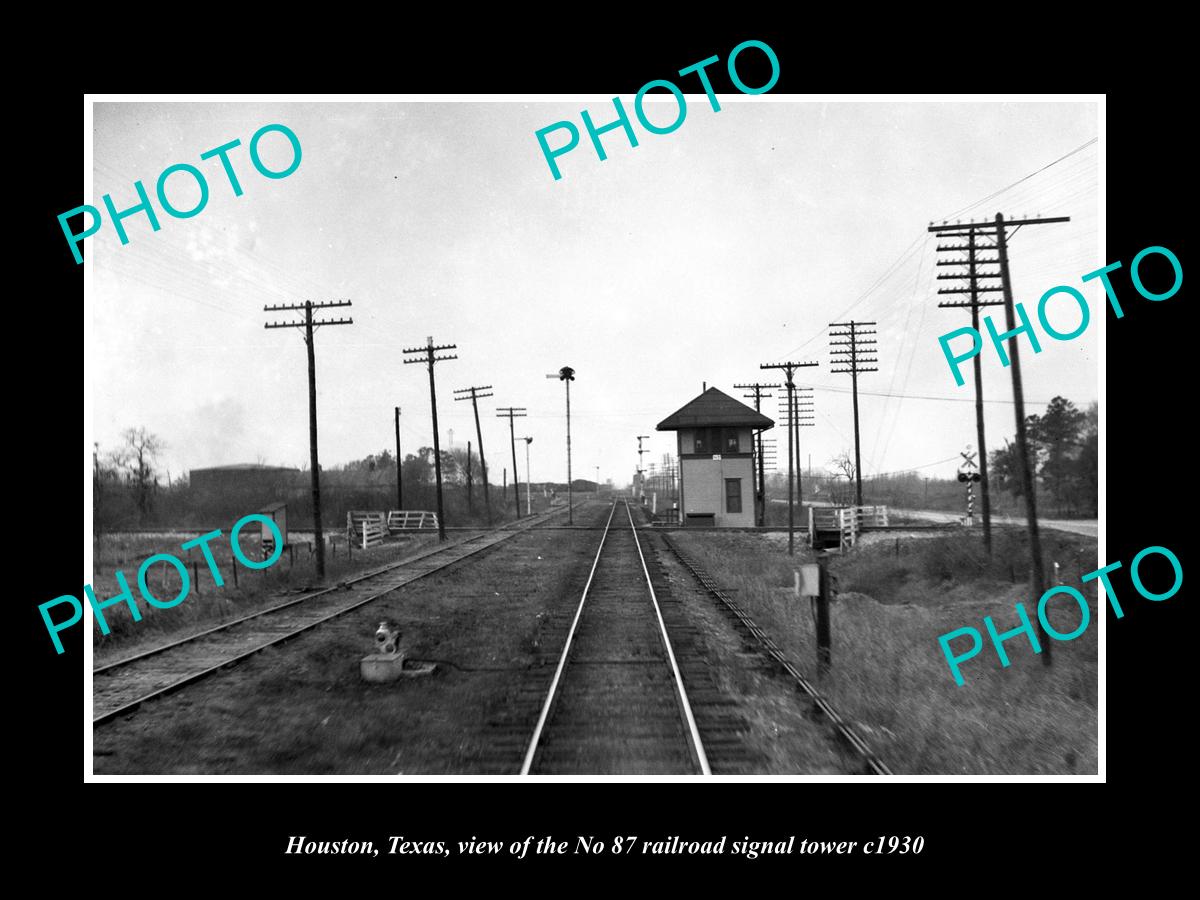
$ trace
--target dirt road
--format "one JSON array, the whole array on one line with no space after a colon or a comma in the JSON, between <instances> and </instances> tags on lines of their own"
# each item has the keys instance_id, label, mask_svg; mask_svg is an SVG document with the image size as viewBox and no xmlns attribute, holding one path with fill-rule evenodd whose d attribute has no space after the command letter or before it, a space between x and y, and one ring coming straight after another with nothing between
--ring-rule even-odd
<instances>
[{"instance_id":1,"label":"dirt road","mask_svg":"<svg viewBox=\"0 0 1200 900\"><path fill-rule=\"evenodd\" d=\"M1039 522L1042 527L1093 537L1098 537L1098 520L1061 520L1040 518ZM955 522L960 518L960 514L928 510L912 510L893 508L890 511L896 514L936 522ZM993 516L992 521L997 524L1014 525L1020 526L1025 524L1024 517L1000 516Z\"/></svg>"}]
</instances>

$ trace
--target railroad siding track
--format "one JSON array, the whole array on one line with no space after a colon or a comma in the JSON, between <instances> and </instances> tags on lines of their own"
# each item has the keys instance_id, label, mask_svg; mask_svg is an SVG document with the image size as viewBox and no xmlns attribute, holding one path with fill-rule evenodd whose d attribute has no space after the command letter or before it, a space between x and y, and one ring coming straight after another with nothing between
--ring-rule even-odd
<instances>
[{"instance_id":1,"label":"railroad siding track","mask_svg":"<svg viewBox=\"0 0 1200 900\"><path fill-rule=\"evenodd\" d=\"M862 774L892 775L891 771L862 738L784 653L775 642L715 581L697 562L686 555L665 535L659 535L664 545L695 578L711 596L720 602L721 608L736 624L742 632L756 642L757 646L778 668L791 677L811 701L815 712L826 719L835 730L838 737L859 760Z\"/></svg>"},{"instance_id":2,"label":"railroad siding track","mask_svg":"<svg viewBox=\"0 0 1200 900\"><path fill-rule=\"evenodd\" d=\"M340 585L262 611L181 640L93 670L93 726L101 725L135 709L145 701L173 692L259 651L282 642L408 584L482 552L527 530L529 524L483 534L359 577ZM542 515L556 515L564 509Z\"/></svg>"},{"instance_id":3,"label":"railroad siding track","mask_svg":"<svg viewBox=\"0 0 1200 900\"><path fill-rule=\"evenodd\" d=\"M664 622L671 639L696 722L713 774L751 774L764 763L767 757L747 745L746 737L751 727L739 703L726 695L718 685L714 676L712 654L703 632L688 614L685 603L673 591L658 559L661 549L658 535L644 531L641 535L644 545L647 568L655 587Z\"/></svg>"}]
</instances>

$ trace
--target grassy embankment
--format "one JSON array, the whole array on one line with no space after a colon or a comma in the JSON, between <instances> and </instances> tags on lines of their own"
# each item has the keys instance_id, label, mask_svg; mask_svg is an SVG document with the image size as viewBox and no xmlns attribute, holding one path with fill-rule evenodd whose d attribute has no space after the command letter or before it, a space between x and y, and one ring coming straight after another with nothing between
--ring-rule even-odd
<instances>
[{"instance_id":1,"label":"grassy embankment","mask_svg":"<svg viewBox=\"0 0 1200 900\"><path fill-rule=\"evenodd\" d=\"M199 547L183 552L179 545L196 535L171 537L130 534L101 536L93 542L93 589L99 602L115 596L120 591L114 572L121 569L143 616L141 622L135 622L124 602L103 610L111 632L103 636L98 622L93 622L93 639L97 657L119 648L121 654L140 646L157 644L169 637L181 637L282 601L290 593L300 593L334 584L363 571L423 553L438 543L436 533L406 535L400 542L390 541L366 551L356 550L349 556L345 539L338 542L335 551L327 549L325 582L317 580L314 557L308 543L297 544L268 569L254 570L236 564L236 581L228 532L208 543L225 584L218 587ZM186 598L177 606L163 610L150 606L140 594L136 577L141 563L156 553L169 553L186 562L191 587ZM153 595L168 602L180 592L179 572L167 562L158 562L149 568L146 578ZM262 559L258 538L240 535L242 550L252 560ZM450 540L460 540L460 535L451 535ZM199 578L193 576L193 562Z\"/></svg>"},{"instance_id":2,"label":"grassy embankment","mask_svg":"<svg viewBox=\"0 0 1200 900\"><path fill-rule=\"evenodd\" d=\"M1044 536L1047 577L1052 577L1054 560L1060 562L1063 582L1078 587L1090 602L1091 622L1083 636L1069 642L1053 641L1053 666L1045 667L1022 634L1005 643L1012 665L1002 669L981 620L990 614L1001 633L1019 625L1013 604L1020 600L1034 620L1037 598L1028 596L1028 550L1020 532L999 530L990 561L978 539L955 535L912 540L882 541L830 559L839 595L831 608L833 669L818 686L896 773L1088 774L1097 772L1097 621L1095 581L1080 588L1079 575L1095 570L1095 540L1054 532ZM794 600L790 592L795 564L815 559L805 547L792 560L776 535L693 533L676 535L680 547L704 566L807 673L815 672L815 637L810 602ZM966 684L957 687L938 641L939 635L967 625L983 633L984 650L961 667ZM1064 634L1077 628L1080 612L1067 596L1051 603L1050 623ZM954 646L970 646L965 637Z\"/></svg>"}]
</instances>

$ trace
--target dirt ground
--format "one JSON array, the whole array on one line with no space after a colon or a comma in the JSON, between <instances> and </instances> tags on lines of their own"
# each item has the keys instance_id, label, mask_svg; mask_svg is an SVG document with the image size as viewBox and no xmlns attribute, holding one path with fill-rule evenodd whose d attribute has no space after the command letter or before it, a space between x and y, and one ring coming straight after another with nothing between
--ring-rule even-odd
<instances>
[{"instance_id":1,"label":"dirt ground","mask_svg":"<svg viewBox=\"0 0 1200 900\"><path fill-rule=\"evenodd\" d=\"M388 540L384 544L348 555L345 540L338 542L336 551L327 551L325 581L317 579L311 545L300 542L266 570L251 570L237 563L237 576L227 533L208 543L225 584L217 586L200 548L181 552L180 544L198 536L192 533L160 534L103 535L94 542L92 586L100 602L120 592L114 571L122 570L143 617L136 623L124 603L103 611L111 632L104 636L97 621L93 623L94 664L99 666L172 640L183 638L213 626L392 563L425 553L437 547L436 534L414 534ZM154 608L140 594L136 578L142 561L157 553L171 553L189 565L190 594L179 604L168 609ZM176 569L166 562L149 568L147 581L155 596L170 600L181 590ZM262 558L258 538L248 537L240 542L244 552L252 561ZM478 532L452 534L451 541L460 540ZM195 562L198 579L190 575Z\"/></svg>"},{"instance_id":2,"label":"dirt ground","mask_svg":"<svg viewBox=\"0 0 1200 900\"><path fill-rule=\"evenodd\" d=\"M461 565L419 581L173 695L147 704L131 716L95 730L95 773L387 774L472 772L494 765L486 724L510 698L523 673L538 661L537 636L547 618L572 614L598 538L598 531L536 530L518 536ZM364 683L359 674L360 659L373 651L374 630L384 618L397 623L403 635L402 645L409 658L439 661L434 675L383 684ZM506 751L510 767L519 766L520 756Z\"/></svg>"},{"instance_id":3,"label":"dirt ground","mask_svg":"<svg viewBox=\"0 0 1200 900\"><path fill-rule=\"evenodd\" d=\"M155 701L93 733L96 774L516 774L598 544L601 530L546 528L524 533L463 564L421 580L179 692ZM643 538L668 628L678 638L677 652L689 691L720 696L715 714L697 706L697 719L716 773L805 774L855 772L858 761L846 753L806 699L720 611L683 568L646 533ZM360 658L373 651L373 631L383 618L395 622L403 633L402 646L410 659L437 662L435 674L386 684L366 684L359 675ZM598 527L607 517L608 505L598 503L576 516L577 522Z\"/></svg>"}]
</instances>

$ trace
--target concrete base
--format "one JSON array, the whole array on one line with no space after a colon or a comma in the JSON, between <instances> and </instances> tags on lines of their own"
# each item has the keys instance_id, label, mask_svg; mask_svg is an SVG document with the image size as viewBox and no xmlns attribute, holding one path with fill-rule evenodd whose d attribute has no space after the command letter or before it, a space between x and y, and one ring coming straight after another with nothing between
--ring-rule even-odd
<instances>
[{"instance_id":1,"label":"concrete base","mask_svg":"<svg viewBox=\"0 0 1200 900\"><path fill-rule=\"evenodd\" d=\"M363 680L374 683L385 683L405 678L418 677L432 674L436 669L436 663L415 663L405 667L405 656L401 653L395 654L372 654L363 658L360 665L360 670Z\"/></svg>"}]
</instances>

